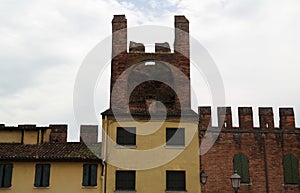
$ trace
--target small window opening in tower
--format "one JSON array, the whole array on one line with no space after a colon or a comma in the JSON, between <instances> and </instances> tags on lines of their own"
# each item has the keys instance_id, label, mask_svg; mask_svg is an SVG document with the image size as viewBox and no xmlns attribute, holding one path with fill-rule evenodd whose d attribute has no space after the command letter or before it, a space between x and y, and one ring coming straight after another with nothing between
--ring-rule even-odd
<instances>
[{"instance_id":1,"label":"small window opening in tower","mask_svg":"<svg viewBox=\"0 0 300 193\"><path fill-rule=\"evenodd\" d=\"M156 64L155 61L147 61L146 63L145 61L145 66L154 66Z\"/></svg>"},{"instance_id":2,"label":"small window opening in tower","mask_svg":"<svg viewBox=\"0 0 300 193\"><path fill-rule=\"evenodd\" d=\"M267 124L266 122L266 128L270 127L269 126L268 122Z\"/></svg>"},{"instance_id":3,"label":"small window opening in tower","mask_svg":"<svg viewBox=\"0 0 300 193\"><path fill-rule=\"evenodd\" d=\"M227 125L227 122L224 122L224 126L226 129Z\"/></svg>"},{"instance_id":4,"label":"small window opening in tower","mask_svg":"<svg viewBox=\"0 0 300 193\"><path fill-rule=\"evenodd\" d=\"M155 44L144 44L145 48L145 52L148 53L155 53Z\"/></svg>"}]
</instances>

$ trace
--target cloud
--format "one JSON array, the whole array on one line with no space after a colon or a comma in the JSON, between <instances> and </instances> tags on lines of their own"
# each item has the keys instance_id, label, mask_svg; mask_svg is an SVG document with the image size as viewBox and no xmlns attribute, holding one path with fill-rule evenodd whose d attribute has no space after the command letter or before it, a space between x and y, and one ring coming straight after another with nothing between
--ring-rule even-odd
<instances>
[{"instance_id":1,"label":"cloud","mask_svg":"<svg viewBox=\"0 0 300 193\"><path fill-rule=\"evenodd\" d=\"M274 111L280 106L295 106L298 126L300 125L300 103L298 99L300 92L298 88L300 65L300 58L298 52L300 48L300 27L298 23L300 16L300 2L296 0L287 1L231 0L182 0L150 1L140 0L136 1L98 0L74 0L70 1L48 0L42 1L30 0L24 1L2 0L0 8L0 121L8 124L31 123L46 124L58 122L67 122L76 127L72 111L72 101L73 87L77 71L88 52L100 41L111 34L111 21L114 14L126 14L129 27L153 24L174 27L174 15L186 15L190 22L190 32L209 52L217 64L222 75L226 91L227 105L233 106L234 114L237 106L249 105L255 108L261 105L275 107ZM210 101L205 89L201 88L197 90L199 105L209 105ZM78 139L78 133L74 130L70 139ZM108 105L106 101L99 105ZM201 83L195 81L196 85ZM104 96L95 94L98 97Z\"/></svg>"}]
</instances>

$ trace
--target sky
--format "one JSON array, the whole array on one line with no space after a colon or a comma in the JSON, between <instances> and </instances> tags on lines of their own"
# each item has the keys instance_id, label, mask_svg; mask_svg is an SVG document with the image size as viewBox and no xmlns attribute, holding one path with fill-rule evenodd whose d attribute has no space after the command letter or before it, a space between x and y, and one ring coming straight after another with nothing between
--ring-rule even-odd
<instances>
[{"instance_id":1,"label":"sky","mask_svg":"<svg viewBox=\"0 0 300 193\"><path fill-rule=\"evenodd\" d=\"M213 59L222 77L226 98L226 106L231 106L233 114L233 124L238 126L237 107L244 106L253 106L254 118L254 124L258 126L258 106L273 107L276 127L278 124L278 107L293 107L295 112L297 126L300 126L300 91L298 83L300 83L300 23L300 1L296 0L283 1L279 0L144 0L71 0L67 1L51 0L1 0L0 5L0 122L7 125L34 124L45 126L55 123L60 124L69 124L69 142L78 140L78 129L73 110L73 90L78 71L84 59L93 48L105 38L111 35L111 21L114 14L125 14L128 22L128 27L148 25L154 25L174 27L174 15L185 15L190 23L190 35L198 41L208 52ZM95 96L95 110L98 115L108 107L109 68L100 79ZM212 105L209 97L207 85L192 70L192 85L195 89L198 106ZM213 123L217 122L214 116Z\"/></svg>"}]
</instances>

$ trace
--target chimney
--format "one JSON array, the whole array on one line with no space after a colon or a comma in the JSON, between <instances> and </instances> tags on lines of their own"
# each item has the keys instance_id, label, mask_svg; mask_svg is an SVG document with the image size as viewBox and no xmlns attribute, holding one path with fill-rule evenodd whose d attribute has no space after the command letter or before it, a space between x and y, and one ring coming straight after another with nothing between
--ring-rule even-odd
<instances>
[{"instance_id":1,"label":"chimney","mask_svg":"<svg viewBox=\"0 0 300 193\"><path fill-rule=\"evenodd\" d=\"M189 58L190 53L190 49L189 32L189 21L187 20L185 16L175 16L175 37L174 48L175 52L181 53L183 55L187 58Z\"/></svg>"},{"instance_id":2,"label":"chimney","mask_svg":"<svg viewBox=\"0 0 300 193\"><path fill-rule=\"evenodd\" d=\"M98 125L81 125L80 128L80 142L83 142L87 144L96 143L98 142Z\"/></svg>"},{"instance_id":3,"label":"chimney","mask_svg":"<svg viewBox=\"0 0 300 193\"><path fill-rule=\"evenodd\" d=\"M270 128L273 129L274 127L274 117L272 107L259 107L259 120L260 128L262 129L266 129Z\"/></svg>"},{"instance_id":4,"label":"chimney","mask_svg":"<svg viewBox=\"0 0 300 193\"><path fill-rule=\"evenodd\" d=\"M21 143L26 144L38 144L39 142L39 130L36 126L35 124L26 124L22 125L18 125L18 128L22 130L22 132Z\"/></svg>"},{"instance_id":5,"label":"chimney","mask_svg":"<svg viewBox=\"0 0 300 193\"><path fill-rule=\"evenodd\" d=\"M50 142L55 142L62 143L67 142L67 130L68 126L65 124L53 124L49 125L49 126L51 130L50 137Z\"/></svg>"},{"instance_id":6,"label":"chimney","mask_svg":"<svg viewBox=\"0 0 300 193\"><path fill-rule=\"evenodd\" d=\"M112 21L112 58L113 58L119 54L122 53L127 52L127 20L125 16L126 15L114 15L114 17Z\"/></svg>"}]
</instances>

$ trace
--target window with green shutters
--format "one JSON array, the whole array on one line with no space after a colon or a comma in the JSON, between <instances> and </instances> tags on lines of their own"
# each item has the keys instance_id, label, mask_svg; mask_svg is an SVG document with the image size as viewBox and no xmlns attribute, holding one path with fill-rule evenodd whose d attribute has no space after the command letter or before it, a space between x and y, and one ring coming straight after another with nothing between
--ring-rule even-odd
<instances>
[{"instance_id":1,"label":"window with green shutters","mask_svg":"<svg viewBox=\"0 0 300 193\"><path fill-rule=\"evenodd\" d=\"M96 164L84 164L83 167L83 177L82 186L97 186L97 175L98 165Z\"/></svg>"},{"instance_id":2,"label":"window with green shutters","mask_svg":"<svg viewBox=\"0 0 300 193\"><path fill-rule=\"evenodd\" d=\"M0 188L6 188L11 187L12 174L12 170L13 166L12 164L0 164Z\"/></svg>"},{"instance_id":3,"label":"window with green shutters","mask_svg":"<svg viewBox=\"0 0 300 193\"><path fill-rule=\"evenodd\" d=\"M34 186L37 187L47 187L49 186L50 170L50 164L36 164L35 179Z\"/></svg>"},{"instance_id":4,"label":"window with green shutters","mask_svg":"<svg viewBox=\"0 0 300 193\"><path fill-rule=\"evenodd\" d=\"M234 166L234 170L236 170L241 177L241 183L250 183L249 172L249 162L247 156L242 153L239 153L235 155L233 160Z\"/></svg>"},{"instance_id":5,"label":"window with green shutters","mask_svg":"<svg viewBox=\"0 0 300 193\"><path fill-rule=\"evenodd\" d=\"M284 184L298 184L299 182L299 174L298 161L296 157L291 154L289 154L284 156L283 164L284 166Z\"/></svg>"}]
</instances>

